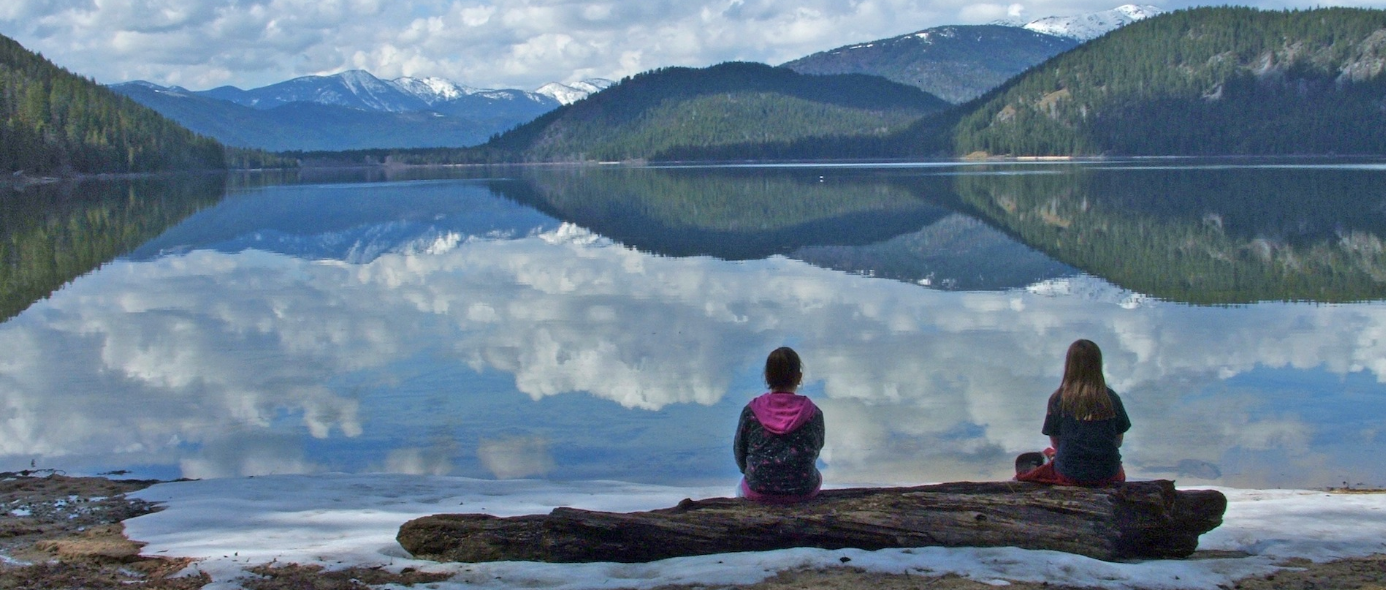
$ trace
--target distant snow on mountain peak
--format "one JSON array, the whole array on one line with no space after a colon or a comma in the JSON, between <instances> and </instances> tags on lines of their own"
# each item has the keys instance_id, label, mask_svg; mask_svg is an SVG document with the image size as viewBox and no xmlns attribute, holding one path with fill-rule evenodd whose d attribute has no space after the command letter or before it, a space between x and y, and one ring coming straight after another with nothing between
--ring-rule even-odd
<instances>
[{"instance_id":1,"label":"distant snow on mountain peak","mask_svg":"<svg viewBox=\"0 0 1386 590\"><path fill-rule=\"evenodd\" d=\"M569 84L557 83L546 84L535 91L536 94L548 96L564 105L570 104L613 85L613 81L601 78L591 78Z\"/></svg>"},{"instance_id":2,"label":"distant snow on mountain peak","mask_svg":"<svg viewBox=\"0 0 1386 590\"><path fill-rule=\"evenodd\" d=\"M1036 32L1085 41L1093 39L1130 23L1161 14L1166 11L1155 6L1127 4L1110 10L1065 17L1046 17L1027 23L1023 28Z\"/></svg>"},{"instance_id":3,"label":"distant snow on mountain peak","mask_svg":"<svg viewBox=\"0 0 1386 590\"><path fill-rule=\"evenodd\" d=\"M403 112L418 110L426 106L410 93L403 91L394 84L382 80L363 70L350 70L327 76L306 76L247 91L228 86L195 93L259 109L269 109L295 102L308 102L370 111Z\"/></svg>"},{"instance_id":4,"label":"distant snow on mountain peak","mask_svg":"<svg viewBox=\"0 0 1386 590\"><path fill-rule=\"evenodd\" d=\"M475 93L476 89L461 85L446 79L435 77L417 78L407 77L395 78L391 83L404 92L420 99L430 106L456 100L462 97Z\"/></svg>"},{"instance_id":5,"label":"distant snow on mountain peak","mask_svg":"<svg viewBox=\"0 0 1386 590\"><path fill-rule=\"evenodd\" d=\"M933 43L935 37L946 39L951 39L955 37L957 32L955 28L947 26L943 26L917 32L907 36L917 38L926 43Z\"/></svg>"},{"instance_id":6,"label":"distant snow on mountain peak","mask_svg":"<svg viewBox=\"0 0 1386 590\"><path fill-rule=\"evenodd\" d=\"M175 96L186 96L193 93L182 86L163 86L150 82L141 80L132 81L110 85L114 89L119 89L123 87L139 88L143 88L159 94L163 94Z\"/></svg>"},{"instance_id":7,"label":"distant snow on mountain peak","mask_svg":"<svg viewBox=\"0 0 1386 590\"><path fill-rule=\"evenodd\" d=\"M323 77L326 84L319 84L316 89L316 95L308 99L313 102L390 112L404 112L417 109L417 105L412 103L410 94L403 92L397 87L363 70L348 70L337 74ZM308 82L304 87L310 87L314 84L307 79L299 79Z\"/></svg>"}]
</instances>

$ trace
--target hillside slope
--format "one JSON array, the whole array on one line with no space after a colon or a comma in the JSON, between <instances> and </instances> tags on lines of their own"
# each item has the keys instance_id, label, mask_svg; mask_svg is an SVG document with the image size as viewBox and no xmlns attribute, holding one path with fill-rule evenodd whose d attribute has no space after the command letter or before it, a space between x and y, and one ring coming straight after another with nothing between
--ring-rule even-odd
<instances>
[{"instance_id":1,"label":"hillside slope","mask_svg":"<svg viewBox=\"0 0 1386 590\"><path fill-rule=\"evenodd\" d=\"M763 145L815 137L885 136L904 128L923 115L949 107L945 101L912 87L868 75L806 76L787 69L752 63L726 63L702 69L667 68L640 74L578 102L559 108L482 146L491 154L503 154L506 159L541 160L607 160L697 158L700 151L733 145Z\"/></svg>"},{"instance_id":2,"label":"hillside slope","mask_svg":"<svg viewBox=\"0 0 1386 590\"><path fill-rule=\"evenodd\" d=\"M937 27L891 38L841 47L800 58L781 65L800 73L817 75L858 73L881 76L893 81L914 86L953 103L960 103L974 98L1044 60L1078 45L1078 40L1011 26L993 25L961 25Z\"/></svg>"},{"instance_id":3,"label":"hillside slope","mask_svg":"<svg viewBox=\"0 0 1386 590\"><path fill-rule=\"evenodd\" d=\"M6 37L0 35L0 171L22 171L33 174L124 172L146 172L185 169L225 168L225 150L214 140L199 136L152 111L93 82L61 68Z\"/></svg>"},{"instance_id":4,"label":"hillside slope","mask_svg":"<svg viewBox=\"0 0 1386 590\"><path fill-rule=\"evenodd\" d=\"M1169 155L1174 154L1295 154L1386 153L1386 112L1380 106L1386 90L1386 11L1354 9L1267 12L1246 8L1223 7L1183 10L1140 21L1070 51L1017 78L968 106L950 137L952 153L1036 155L1103 154ZM925 151L939 140L940 128L917 128L915 145Z\"/></svg>"}]
</instances>

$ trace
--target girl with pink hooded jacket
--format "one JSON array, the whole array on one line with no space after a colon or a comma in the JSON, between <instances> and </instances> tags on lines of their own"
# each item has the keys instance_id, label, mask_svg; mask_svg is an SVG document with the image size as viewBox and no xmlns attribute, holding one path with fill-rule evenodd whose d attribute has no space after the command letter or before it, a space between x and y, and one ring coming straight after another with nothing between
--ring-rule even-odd
<instances>
[{"instance_id":1,"label":"girl with pink hooded jacket","mask_svg":"<svg viewBox=\"0 0 1386 590\"><path fill-rule=\"evenodd\" d=\"M787 346L772 351L767 359L764 374L769 391L748 403L741 414L734 441L734 453L737 464L743 475L739 495L759 502L795 502L809 499L817 495L823 481L815 463L824 444L825 426L823 414L809 398L795 393L803 379L801 362L797 353Z\"/></svg>"}]
</instances>

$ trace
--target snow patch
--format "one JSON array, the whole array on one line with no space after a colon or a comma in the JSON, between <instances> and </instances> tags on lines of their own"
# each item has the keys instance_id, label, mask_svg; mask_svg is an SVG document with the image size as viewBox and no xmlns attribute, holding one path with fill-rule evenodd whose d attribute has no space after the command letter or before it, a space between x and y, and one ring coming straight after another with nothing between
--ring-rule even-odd
<instances>
[{"instance_id":1,"label":"snow patch","mask_svg":"<svg viewBox=\"0 0 1386 590\"><path fill-rule=\"evenodd\" d=\"M668 507L685 498L726 497L734 485L679 487L604 481L552 482L533 480L484 480L456 477L377 474L229 478L159 484L130 495L166 506L162 511L125 521L127 536L146 544L143 554L199 559L190 569L209 573L216 584L226 584L247 576L245 569L270 562L324 565L329 569L381 566L394 572L407 567L450 574L451 578L430 587L442 590L469 588L643 588L676 584L725 585L754 583L785 569L841 566L846 557L854 567L873 572L936 576L952 573L993 585L1019 581L1042 582L1073 587L1205 589L1272 572L1285 557L1301 556L1320 561L1386 552L1386 494L1334 494L1313 491L1221 489L1229 502L1223 525L1201 538L1200 549L1246 552L1248 557L1110 563L1067 553L1006 548L921 548L872 551L801 549L677 558L642 564L547 564L523 562L444 564L412 559L394 539L400 525L419 516L451 512L482 513L503 516L546 513L559 506L622 512Z\"/></svg>"},{"instance_id":2,"label":"snow patch","mask_svg":"<svg viewBox=\"0 0 1386 590\"><path fill-rule=\"evenodd\" d=\"M536 90L535 94L547 96L564 105L570 104L607 88L615 84L611 80L599 78L592 78L569 84L555 83L546 84Z\"/></svg>"},{"instance_id":3,"label":"snow patch","mask_svg":"<svg viewBox=\"0 0 1386 590\"><path fill-rule=\"evenodd\" d=\"M418 98L430 106L453 101L479 91L477 89L470 88L442 78L433 77L421 78L401 77L391 81L400 91Z\"/></svg>"},{"instance_id":4,"label":"snow patch","mask_svg":"<svg viewBox=\"0 0 1386 590\"><path fill-rule=\"evenodd\" d=\"M569 222L564 222L557 229L547 232L538 234L538 238L547 243L556 245L561 244L568 244L584 246L606 243L607 241L599 235L585 228Z\"/></svg>"},{"instance_id":5,"label":"snow patch","mask_svg":"<svg viewBox=\"0 0 1386 590\"><path fill-rule=\"evenodd\" d=\"M1152 306L1157 301L1146 295L1123 289L1104 280L1090 275L1081 275L1042 281L1026 287L1026 291L1036 295L1051 297L1075 297L1097 302L1114 304L1126 309L1133 309Z\"/></svg>"},{"instance_id":6,"label":"snow patch","mask_svg":"<svg viewBox=\"0 0 1386 590\"><path fill-rule=\"evenodd\" d=\"M1065 17L1046 17L1027 23L1023 28L1036 32L1085 41L1093 39L1130 23L1161 14L1166 11L1154 6L1127 4L1110 10Z\"/></svg>"}]
</instances>

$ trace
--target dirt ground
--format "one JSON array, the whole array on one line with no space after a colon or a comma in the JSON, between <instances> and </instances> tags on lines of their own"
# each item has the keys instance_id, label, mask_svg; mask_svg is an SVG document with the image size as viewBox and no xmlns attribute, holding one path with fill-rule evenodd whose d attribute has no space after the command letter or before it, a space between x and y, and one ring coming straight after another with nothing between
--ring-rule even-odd
<instances>
[{"instance_id":1,"label":"dirt ground","mask_svg":"<svg viewBox=\"0 0 1386 590\"><path fill-rule=\"evenodd\" d=\"M133 588L164 590L193 590L211 581L204 576L177 576L190 560L139 556L140 545L124 538L122 520L159 510L156 505L125 498L124 494L152 485L155 481L119 480L96 477L70 477L44 470L0 474L0 589L100 589ZM736 590L994 590L995 586L955 576L899 575L869 573L846 564L839 568L789 571ZM1386 590L1386 555L1318 564L1302 561L1285 564L1295 569L1238 581L1234 590ZM324 573L320 567L290 564L255 568L256 577L241 583L248 590L360 590L387 584L406 586L441 581L445 576L408 570L397 574L365 567ZM1012 590L1054 590L1061 587L1031 583L1011 583ZM664 590L700 590L699 586L681 586Z\"/></svg>"}]
</instances>

